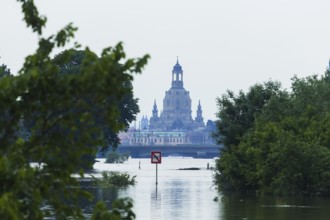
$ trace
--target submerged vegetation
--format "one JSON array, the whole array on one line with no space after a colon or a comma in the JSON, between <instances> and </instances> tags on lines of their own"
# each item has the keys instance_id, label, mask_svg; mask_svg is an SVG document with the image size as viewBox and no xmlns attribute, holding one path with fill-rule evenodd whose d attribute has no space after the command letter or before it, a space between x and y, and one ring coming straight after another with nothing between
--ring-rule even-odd
<instances>
[{"instance_id":1,"label":"submerged vegetation","mask_svg":"<svg viewBox=\"0 0 330 220\"><path fill-rule=\"evenodd\" d=\"M112 209L110 212L104 203L98 203L95 208L94 212L91 218L91 220L98 220L102 219L107 220L130 220L135 219L136 216L132 210L133 206L133 202L132 199L128 198L121 198L123 199L118 199L112 203Z\"/></svg>"},{"instance_id":2,"label":"submerged vegetation","mask_svg":"<svg viewBox=\"0 0 330 220\"><path fill-rule=\"evenodd\" d=\"M129 156L128 154L120 154L114 151L112 151L107 154L105 163L123 163L128 160Z\"/></svg>"},{"instance_id":3,"label":"submerged vegetation","mask_svg":"<svg viewBox=\"0 0 330 220\"><path fill-rule=\"evenodd\" d=\"M215 181L221 191L254 191L271 194L288 195L306 194L311 195L330 195L330 72L328 71L322 77L312 76L300 79L293 77L291 92L282 90L280 84L275 82L269 82L252 86L247 93L241 92L237 95L230 91L217 100L219 108L216 137L218 142L224 145L221 151L220 156L216 163Z\"/></svg>"},{"instance_id":4,"label":"submerged vegetation","mask_svg":"<svg viewBox=\"0 0 330 220\"><path fill-rule=\"evenodd\" d=\"M93 180L97 185L101 187L120 188L125 187L136 184L136 179L135 181L136 176L131 177L128 173L124 172L124 173L113 171L108 172L104 171L102 173L102 178L97 178L93 176L92 175Z\"/></svg>"}]
</instances>

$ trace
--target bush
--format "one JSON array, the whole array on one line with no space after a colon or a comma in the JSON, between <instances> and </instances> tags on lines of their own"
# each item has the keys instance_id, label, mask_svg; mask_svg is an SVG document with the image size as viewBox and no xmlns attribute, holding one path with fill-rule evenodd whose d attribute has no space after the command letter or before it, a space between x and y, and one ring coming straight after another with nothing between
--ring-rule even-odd
<instances>
[{"instance_id":1,"label":"bush","mask_svg":"<svg viewBox=\"0 0 330 220\"><path fill-rule=\"evenodd\" d=\"M107 156L106 161L104 162L109 163L122 163L128 160L129 157L128 154L118 154L118 153L113 151L113 152L108 153Z\"/></svg>"},{"instance_id":2,"label":"bush","mask_svg":"<svg viewBox=\"0 0 330 220\"><path fill-rule=\"evenodd\" d=\"M104 187L108 187L119 188L126 187L130 185L135 185L136 181L136 179L135 181L136 176L130 177L130 175L128 173L124 172L124 173L113 171L108 172L104 171L102 173L102 177L101 179L95 178L93 175L92 177L95 182L98 186Z\"/></svg>"}]
</instances>

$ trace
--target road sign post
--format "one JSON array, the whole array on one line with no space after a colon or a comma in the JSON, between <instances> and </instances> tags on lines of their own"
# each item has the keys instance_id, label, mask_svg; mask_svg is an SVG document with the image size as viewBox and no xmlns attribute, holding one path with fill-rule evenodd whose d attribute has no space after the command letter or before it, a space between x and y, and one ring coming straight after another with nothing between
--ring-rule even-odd
<instances>
[{"instance_id":1,"label":"road sign post","mask_svg":"<svg viewBox=\"0 0 330 220\"><path fill-rule=\"evenodd\" d=\"M158 164L162 163L161 162L161 152L157 151L153 151L152 153L151 151L151 163L157 164L156 165L156 187L158 184Z\"/></svg>"},{"instance_id":2,"label":"road sign post","mask_svg":"<svg viewBox=\"0 0 330 220\"><path fill-rule=\"evenodd\" d=\"M161 162L161 152L157 151L152 151L151 154L151 163L160 164Z\"/></svg>"}]
</instances>

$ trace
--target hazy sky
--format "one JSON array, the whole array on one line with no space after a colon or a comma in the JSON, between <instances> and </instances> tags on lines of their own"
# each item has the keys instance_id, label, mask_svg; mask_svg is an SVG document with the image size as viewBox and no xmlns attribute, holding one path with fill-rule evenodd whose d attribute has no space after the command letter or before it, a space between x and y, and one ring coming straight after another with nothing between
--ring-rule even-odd
<instances>
[{"instance_id":1,"label":"hazy sky","mask_svg":"<svg viewBox=\"0 0 330 220\"><path fill-rule=\"evenodd\" d=\"M201 101L204 119L215 119L216 99L229 90L236 92L241 89L245 91L253 84L271 79L281 81L284 88L290 88L291 78L295 75L302 77L314 74L323 74L327 66L330 55L330 0L179 0L93 0L36 0L37 5L41 14L46 15L48 20L44 37L54 33L71 21L79 28L75 39L84 46L88 46L98 53L104 48L123 40L128 57L138 57L147 53L151 55L151 59L142 75L136 75L134 83L135 94L140 100L141 115L150 117L154 100L158 101L158 110L162 109L163 99L171 84L171 72L178 56L184 72L184 88L189 91L192 102L192 117L196 117L197 100ZM20 5L14 0L1 0L0 23L1 27L0 42L0 63L5 63L14 73L19 70L25 57L36 49L38 39L23 23Z\"/></svg>"}]
</instances>

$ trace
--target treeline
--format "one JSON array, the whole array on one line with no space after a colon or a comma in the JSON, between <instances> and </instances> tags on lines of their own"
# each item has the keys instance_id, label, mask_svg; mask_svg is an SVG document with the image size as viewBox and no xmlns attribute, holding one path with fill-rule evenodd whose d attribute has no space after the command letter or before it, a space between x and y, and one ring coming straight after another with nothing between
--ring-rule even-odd
<instances>
[{"instance_id":1,"label":"treeline","mask_svg":"<svg viewBox=\"0 0 330 220\"><path fill-rule=\"evenodd\" d=\"M282 89L280 83L271 81L253 86L245 93L241 91L237 96L231 90L217 100L219 108L217 126L217 131L215 135L217 142L224 145L220 153L220 157L216 163L215 181L221 191L256 191L261 193L287 195L307 194L312 195L319 194L330 195L330 72L326 71L321 77L313 76L302 78L293 77L290 92Z\"/></svg>"}]
</instances>

